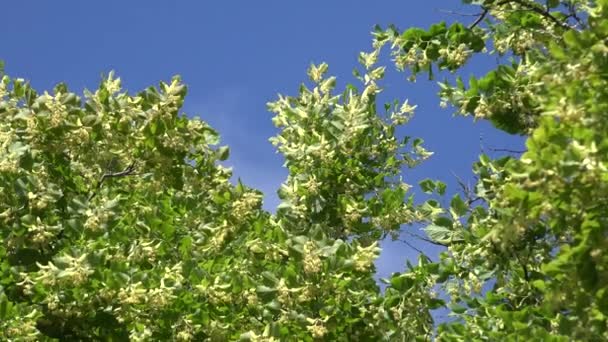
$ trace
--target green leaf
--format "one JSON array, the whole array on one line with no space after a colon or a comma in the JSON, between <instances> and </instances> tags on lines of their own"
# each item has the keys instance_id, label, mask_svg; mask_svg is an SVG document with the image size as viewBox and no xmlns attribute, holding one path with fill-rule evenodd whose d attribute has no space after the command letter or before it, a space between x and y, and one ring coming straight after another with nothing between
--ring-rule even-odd
<instances>
[{"instance_id":1,"label":"green leaf","mask_svg":"<svg viewBox=\"0 0 608 342\"><path fill-rule=\"evenodd\" d=\"M450 218L443 216L442 216L435 218L433 221L434 224L440 226L450 228L453 226L453 222Z\"/></svg>"},{"instance_id":2,"label":"green leaf","mask_svg":"<svg viewBox=\"0 0 608 342\"><path fill-rule=\"evenodd\" d=\"M437 36L445 34L447 31L447 29L445 21L444 21L439 22L439 23L431 25L429 29L429 33L433 36Z\"/></svg>"},{"instance_id":3,"label":"green leaf","mask_svg":"<svg viewBox=\"0 0 608 342\"><path fill-rule=\"evenodd\" d=\"M444 195L446 190L446 184L440 181L436 181L435 184L437 193L440 195Z\"/></svg>"},{"instance_id":4,"label":"green leaf","mask_svg":"<svg viewBox=\"0 0 608 342\"><path fill-rule=\"evenodd\" d=\"M431 298L429 301L429 309L434 310L445 306L445 301L441 299L437 298Z\"/></svg>"},{"instance_id":5,"label":"green leaf","mask_svg":"<svg viewBox=\"0 0 608 342\"><path fill-rule=\"evenodd\" d=\"M427 178L419 182L419 185L422 191L428 194L430 194L434 192L436 187L435 181L432 180Z\"/></svg>"},{"instance_id":6,"label":"green leaf","mask_svg":"<svg viewBox=\"0 0 608 342\"><path fill-rule=\"evenodd\" d=\"M276 300L274 300L270 302L266 304L265 303L265 307L272 310L276 312L279 312L281 309L281 304Z\"/></svg>"},{"instance_id":7,"label":"green leaf","mask_svg":"<svg viewBox=\"0 0 608 342\"><path fill-rule=\"evenodd\" d=\"M227 146L221 146L217 151L217 157L220 161L224 161L228 159L229 157L229 147Z\"/></svg>"},{"instance_id":8,"label":"green leaf","mask_svg":"<svg viewBox=\"0 0 608 342\"><path fill-rule=\"evenodd\" d=\"M574 48L579 48L581 44L580 43L579 37L577 33L573 30L568 30L570 31L565 32L563 36L564 40L569 47Z\"/></svg>"},{"instance_id":9,"label":"green leaf","mask_svg":"<svg viewBox=\"0 0 608 342\"><path fill-rule=\"evenodd\" d=\"M461 232L446 227L434 225L429 225L423 229L429 238L435 242L442 244L447 245L453 242L457 242L464 241L463 237Z\"/></svg>"},{"instance_id":10,"label":"green leaf","mask_svg":"<svg viewBox=\"0 0 608 342\"><path fill-rule=\"evenodd\" d=\"M452 230L448 228L440 226L434 225L429 225L423 229L429 238L434 241L443 244L448 244L452 235Z\"/></svg>"},{"instance_id":11,"label":"green leaf","mask_svg":"<svg viewBox=\"0 0 608 342\"><path fill-rule=\"evenodd\" d=\"M8 149L10 153L17 156L21 156L29 150L29 146L24 144L19 141L17 141L10 145Z\"/></svg>"},{"instance_id":12,"label":"green leaf","mask_svg":"<svg viewBox=\"0 0 608 342\"><path fill-rule=\"evenodd\" d=\"M272 273L268 271L263 271L261 275L266 279L270 281L272 283L278 283L279 281L279 279Z\"/></svg>"},{"instance_id":13,"label":"green leaf","mask_svg":"<svg viewBox=\"0 0 608 342\"><path fill-rule=\"evenodd\" d=\"M450 206L453 212L458 216L462 216L466 214L468 210L468 205L462 200L458 194L456 194L452 199L450 203Z\"/></svg>"},{"instance_id":14,"label":"green leaf","mask_svg":"<svg viewBox=\"0 0 608 342\"><path fill-rule=\"evenodd\" d=\"M399 274L401 275L396 275L390 278L391 287L401 292L404 292L411 288L414 284L414 279L413 279L406 274Z\"/></svg>"},{"instance_id":15,"label":"green leaf","mask_svg":"<svg viewBox=\"0 0 608 342\"><path fill-rule=\"evenodd\" d=\"M467 308L461 305L454 303L452 303L448 305L448 308L452 310L454 312L458 314L460 314L464 313L467 309Z\"/></svg>"},{"instance_id":16,"label":"green leaf","mask_svg":"<svg viewBox=\"0 0 608 342\"><path fill-rule=\"evenodd\" d=\"M534 287L538 289L542 292L544 292L546 288L546 284L545 281L538 279L540 280L534 280L532 283Z\"/></svg>"},{"instance_id":17,"label":"green leaf","mask_svg":"<svg viewBox=\"0 0 608 342\"><path fill-rule=\"evenodd\" d=\"M277 289L275 288L270 287L262 285L261 285L256 288L256 292L261 293L272 293L277 292Z\"/></svg>"},{"instance_id":18,"label":"green leaf","mask_svg":"<svg viewBox=\"0 0 608 342\"><path fill-rule=\"evenodd\" d=\"M567 57L567 55L563 48L557 43L553 41L549 41L549 51L554 58L561 60L565 60Z\"/></svg>"},{"instance_id":19,"label":"green leaf","mask_svg":"<svg viewBox=\"0 0 608 342\"><path fill-rule=\"evenodd\" d=\"M4 320L4 319L8 318L8 314L11 310L12 304L8 299L4 293L0 293L0 319Z\"/></svg>"},{"instance_id":20,"label":"green leaf","mask_svg":"<svg viewBox=\"0 0 608 342\"><path fill-rule=\"evenodd\" d=\"M253 332L249 331L250 332L243 333L240 335L239 340L244 341L250 341L257 337Z\"/></svg>"}]
</instances>

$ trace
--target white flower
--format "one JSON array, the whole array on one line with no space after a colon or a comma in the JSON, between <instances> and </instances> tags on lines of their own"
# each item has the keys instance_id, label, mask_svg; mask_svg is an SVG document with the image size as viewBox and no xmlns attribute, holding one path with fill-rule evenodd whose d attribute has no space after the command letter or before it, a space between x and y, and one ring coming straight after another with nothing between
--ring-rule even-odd
<instances>
[{"instance_id":1,"label":"white flower","mask_svg":"<svg viewBox=\"0 0 608 342\"><path fill-rule=\"evenodd\" d=\"M378 56L380 51L379 49L376 49L370 53L360 52L359 57L359 59L361 63L366 69L370 69L377 61Z\"/></svg>"},{"instance_id":2,"label":"white flower","mask_svg":"<svg viewBox=\"0 0 608 342\"><path fill-rule=\"evenodd\" d=\"M311 323L307 326L307 330L312 334L313 338L320 338L324 337L327 333L327 329L324 325L322 321L317 319L318 320L307 319Z\"/></svg>"},{"instance_id":3,"label":"white flower","mask_svg":"<svg viewBox=\"0 0 608 342\"><path fill-rule=\"evenodd\" d=\"M374 243L367 247L357 246L357 250L354 256L355 265L355 269L359 271L367 271L372 265L374 261L378 255L380 251L377 240Z\"/></svg>"},{"instance_id":4,"label":"white flower","mask_svg":"<svg viewBox=\"0 0 608 342\"><path fill-rule=\"evenodd\" d=\"M304 247L304 258L303 262L304 266L304 272L308 274L313 274L317 273L321 270L322 262L320 258L316 253L316 246L313 241L308 241Z\"/></svg>"},{"instance_id":5,"label":"white flower","mask_svg":"<svg viewBox=\"0 0 608 342\"><path fill-rule=\"evenodd\" d=\"M308 70L308 74L312 81L316 83L320 82L326 72L327 72L328 68L328 64L324 63L323 63L318 66L314 65L311 65Z\"/></svg>"}]
</instances>

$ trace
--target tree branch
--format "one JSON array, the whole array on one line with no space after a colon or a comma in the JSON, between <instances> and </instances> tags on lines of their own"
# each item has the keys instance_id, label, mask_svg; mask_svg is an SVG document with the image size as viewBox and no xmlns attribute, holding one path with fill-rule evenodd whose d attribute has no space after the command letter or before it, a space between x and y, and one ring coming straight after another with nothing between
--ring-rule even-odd
<instances>
[{"instance_id":1,"label":"tree branch","mask_svg":"<svg viewBox=\"0 0 608 342\"><path fill-rule=\"evenodd\" d=\"M461 189L465 197L469 200L472 198L472 194L473 192L470 187L469 185L465 184L463 180L455 173L452 171L450 171L455 178L456 178L457 182Z\"/></svg>"},{"instance_id":2,"label":"tree branch","mask_svg":"<svg viewBox=\"0 0 608 342\"><path fill-rule=\"evenodd\" d=\"M559 20L546 10L542 8L527 2L524 0L504 0L497 3L498 6L504 5L510 3L515 3L546 18L548 19L560 27L567 30L574 29L567 24Z\"/></svg>"},{"instance_id":3,"label":"tree branch","mask_svg":"<svg viewBox=\"0 0 608 342\"><path fill-rule=\"evenodd\" d=\"M526 152L526 150L515 150L503 148L489 148L491 151L496 152L505 152L517 154L521 154Z\"/></svg>"},{"instance_id":4,"label":"tree branch","mask_svg":"<svg viewBox=\"0 0 608 342\"><path fill-rule=\"evenodd\" d=\"M89 197L88 200L89 201L94 198L97 193L101 187L104 181L108 178L114 178L130 176L135 174L135 162L133 162L122 171L113 173L107 173L103 174L92 192Z\"/></svg>"},{"instance_id":5,"label":"tree branch","mask_svg":"<svg viewBox=\"0 0 608 342\"><path fill-rule=\"evenodd\" d=\"M569 3L568 5L569 15L568 14L567 18L573 18L576 22L578 24L574 25L576 27L577 25L581 27L585 26L584 25L582 21L576 12L576 9L574 4L573 3Z\"/></svg>"},{"instance_id":6,"label":"tree branch","mask_svg":"<svg viewBox=\"0 0 608 342\"><path fill-rule=\"evenodd\" d=\"M528 269L525 263L522 262L517 252L513 252L514 255L519 263L522 267L524 275L524 279L528 282L530 281Z\"/></svg>"},{"instance_id":7,"label":"tree branch","mask_svg":"<svg viewBox=\"0 0 608 342\"><path fill-rule=\"evenodd\" d=\"M404 239L398 239L398 241L402 242L411 248L419 253L428 260L428 261L433 262L433 260L421 250L414 246L406 240Z\"/></svg>"},{"instance_id":8,"label":"tree branch","mask_svg":"<svg viewBox=\"0 0 608 342\"><path fill-rule=\"evenodd\" d=\"M441 13L448 14L463 16L465 16L476 17L480 15L480 13L465 13L456 11L441 9L439 9L435 10Z\"/></svg>"},{"instance_id":9,"label":"tree branch","mask_svg":"<svg viewBox=\"0 0 608 342\"><path fill-rule=\"evenodd\" d=\"M446 244L440 243L424 237L414 233L407 231L404 232L425 242L435 245L444 247L448 247L448 245Z\"/></svg>"},{"instance_id":10,"label":"tree branch","mask_svg":"<svg viewBox=\"0 0 608 342\"><path fill-rule=\"evenodd\" d=\"M456 178L457 182L461 188L462 192L465 197L466 201L469 206L480 200L483 200L484 198L475 195L475 191L471 189L470 185L465 184L463 180L456 174L452 171L451 170L452 175ZM469 212L473 209L469 208L468 210Z\"/></svg>"},{"instance_id":11,"label":"tree branch","mask_svg":"<svg viewBox=\"0 0 608 342\"><path fill-rule=\"evenodd\" d=\"M477 18L474 22L470 24L468 28L471 29L472 29L478 25L485 17L488 13L488 9L484 8L483 12L479 14Z\"/></svg>"}]
</instances>

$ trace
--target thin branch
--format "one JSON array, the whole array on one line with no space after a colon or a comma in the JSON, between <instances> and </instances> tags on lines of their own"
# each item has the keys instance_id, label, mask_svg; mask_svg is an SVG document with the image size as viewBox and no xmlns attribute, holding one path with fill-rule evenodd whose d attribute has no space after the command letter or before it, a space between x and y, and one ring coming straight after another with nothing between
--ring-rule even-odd
<instances>
[{"instance_id":1,"label":"thin branch","mask_svg":"<svg viewBox=\"0 0 608 342\"><path fill-rule=\"evenodd\" d=\"M579 26L583 27L584 26L583 22L580 18L576 12L576 10L575 6L572 2L568 4L568 6L569 14L567 18L573 18L576 22L577 24L574 26Z\"/></svg>"},{"instance_id":2,"label":"thin branch","mask_svg":"<svg viewBox=\"0 0 608 342\"><path fill-rule=\"evenodd\" d=\"M456 178L457 182L462 190L463 193L467 199L473 198L472 197L472 191L469 185L464 183L464 182L457 174L452 171L450 171L455 178Z\"/></svg>"},{"instance_id":3,"label":"thin branch","mask_svg":"<svg viewBox=\"0 0 608 342\"><path fill-rule=\"evenodd\" d=\"M104 181L108 178L113 178L124 177L128 176L135 175L135 162L133 162L122 171L113 173L106 173L102 175L102 176L95 187L94 191L91 193L88 199L89 201L93 199L93 198L97 193L101 187Z\"/></svg>"},{"instance_id":4,"label":"thin branch","mask_svg":"<svg viewBox=\"0 0 608 342\"><path fill-rule=\"evenodd\" d=\"M469 25L468 29L472 29L475 27L485 18L488 13L489 10L485 8L484 8L483 12L480 13L475 21Z\"/></svg>"},{"instance_id":5,"label":"thin branch","mask_svg":"<svg viewBox=\"0 0 608 342\"><path fill-rule=\"evenodd\" d=\"M510 3L515 3L546 18L550 20L560 27L567 30L573 29L572 27L556 18L550 13L542 8L527 2L523 0L504 0L497 3L498 6L504 5Z\"/></svg>"},{"instance_id":6,"label":"thin branch","mask_svg":"<svg viewBox=\"0 0 608 342\"><path fill-rule=\"evenodd\" d=\"M476 17L480 15L480 13L465 13L456 11L441 9L439 9L435 10L441 13L463 16L467 16Z\"/></svg>"},{"instance_id":7,"label":"thin branch","mask_svg":"<svg viewBox=\"0 0 608 342\"><path fill-rule=\"evenodd\" d=\"M516 252L513 252L514 255L522 267L524 274L524 279L528 282L530 281L529 274L526 264L522 262L519 256Z\"/></svg>"},{"instance_id":8,"label":"thin branch","mask_svg":"<svg viewBox=\"0 0 608 342\"><path fill-rule=\"evenodd\" d=\"M485 199L481 197L476 197L474 198L468 199L467 203L469 206L473 204L478 201ZM471 210L470 208L469 210Z\"/></svg>"},{"instance_id":9,"label":"thin branch","mask_svg":"<svg viewBox=\"0 0 608 342\"><path fill-rule=\"evenodd\" d=\"M496 152L505 152L517 154L521 154L526 152L526 150L516 150L504 148L489 148L491 151Z\"/></svg>"},{"instance_id":10,"label":"thin branch","mask_svg":"<svg viewBox=\"0 0 608 342\"><path fill-rule=\"evenodd\" d=\"M483 198L475 195L474 191L473 191L469 185L465 184L463 180L457 175L452 171L451 170L452 175L456 178L457 182L461 188L466 200L467 204L467 205L471 206L473 204L478 201L483 200ZM470 211L473 209L469 208L468 210Z\"/></svg>"},{"instance_id":11,"label":"thin branch","mask_svg":"<svg viewBox=\"0 0 608 342\"><path fill-rule=\"evenodd\" d=\"M444 247L448 247L448 245L446 244L440 243L424 237L420 235L407 231L404 232L425 242L435 245Z\"/></svg>"},{"instance_id":12,"label":"thin branch","mask_svg":"<svg viewBox=\"0 0 608 342\"><path fill-rule=\"evenodd\" d=\"M428 261L433 262L433 260L421 250L418 248L414 246L406 240L404 239L398 239L398 241L402 242L411 248L419 253L428 260Z\"/></svg>"}]
</instances>

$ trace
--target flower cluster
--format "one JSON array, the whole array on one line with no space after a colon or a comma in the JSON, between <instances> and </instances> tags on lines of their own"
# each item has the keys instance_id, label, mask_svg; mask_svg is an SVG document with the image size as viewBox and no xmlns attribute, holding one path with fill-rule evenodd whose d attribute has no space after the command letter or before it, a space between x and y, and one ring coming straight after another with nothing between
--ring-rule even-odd
<instances>
[{"instance_id":1,"label":"flower cluster","mask_svg":"<svg viewBox=\"0 0 608 342\"><path fill-rule=\"evenodd\" d=\"M310 274L315 274L320 272L322 266L322 262L320 258L317 253L317 249L315 243L312 241L308 241L304 246L304 261L303 261L305 273Z\"/></svg>"},{"instance_id":2,"label":"flower cluster","mask_svg":"<svg viewBox=\"0 0 608 342\"><path fill-rule=\"evenodd\" d=\"M446 60L446 62L453 66L455 69L465 64L472 54L472 52L466 44L462 43L453 48L446 47L439 50L439 54Z\"/></svg>"},{"instance_id":3,"label":"flower cluster","mask_svg":"<svg viewBox=\"0 0 608 342\"><path fill-rule=\"evenodd\" d=\"M259 208L261 204L262 200L262 196L257 192L246 192L239 198L233 202L233 215L237 218L244 218L255 210Z\"/></svg>"},{"instance_id":4,"label":"flower cluster","mask_svg":"<svg viewBox=\"0 0 608 342\"><path fill-rule=\"evenodd\" d=\"M86 260L88 254L82 254L81 256L75 257L68 255L61 256L55 259L57 263L63 265L61 269L52 262L49 262L45 265L37 263L39 270L36 280L51 286L58 284L68 284L77 286L86 282L89 277L94 271L89 265Z\"/></svg>"},{"instance_id":5,"label":"flower cluster","mask_svg":"<svg viewBox=\"0 0 608 342\"><path fill-rule=\"evenodd\" d=\"M362 247L361 245L357 246L356 252L353 258L355 263L355 269L362 272L368 271L371 266L372 266L374 261L377 257L381 249L378 247L378 243L377 241L366 247Z\"/></svg>"},{"instance_id":6,"label":"flower cluster","mask_svg":"<svg viewBox=\"0 0 608 342\"><path fill-rule=\"evenodd\" d=\"M328 331L322 321L318 319L314 320L312 319L308 319L309 325L307 326L307 330L311 333L312 337L318 339L322 338L326 335Z\"/></svg>"},{"instance_id":7,"label":"flower cluster","mask_svg":"<svg viewBox=\"0 0 608 342\"><path fill-rule=\"evenodd\" d=\"M49 122L51 127L56 127L62 125L66 117L66 112L67 106L62 103L62 98L63 94L61 92L57 92L54 97L49 95L48 93L44 93L42 100L47 108L49 112Z\"/></svg>"}]
</instances>

